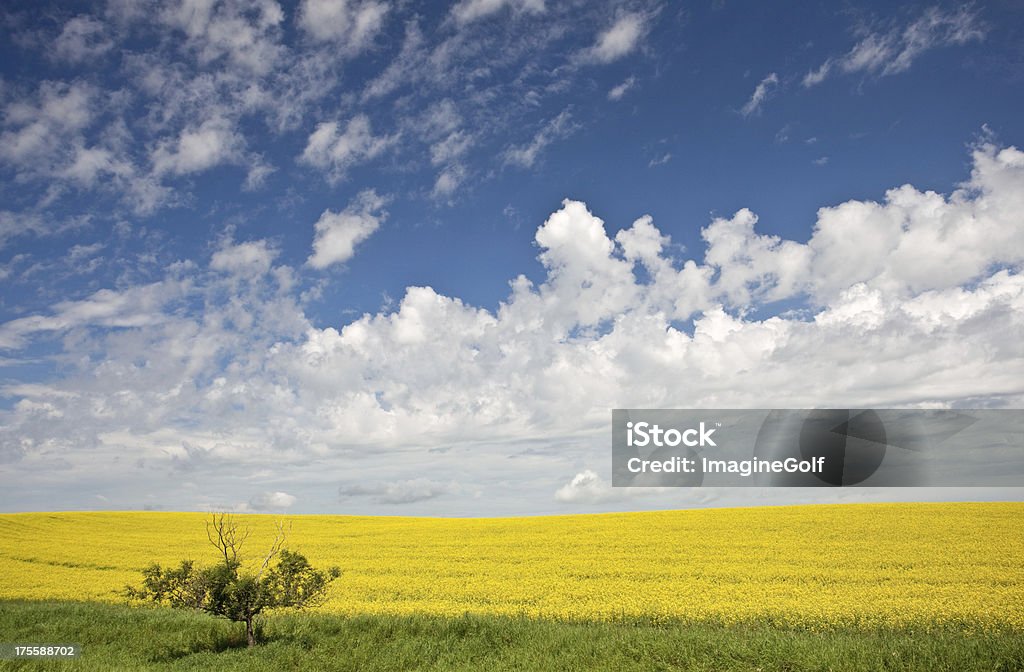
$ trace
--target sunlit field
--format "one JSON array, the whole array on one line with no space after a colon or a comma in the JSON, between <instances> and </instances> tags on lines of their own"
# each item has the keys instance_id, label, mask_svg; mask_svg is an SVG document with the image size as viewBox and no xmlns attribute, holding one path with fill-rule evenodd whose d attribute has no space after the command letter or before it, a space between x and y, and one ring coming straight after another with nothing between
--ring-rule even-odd
<instances>
[{"instance_id":1,"label":"sunlit field","mask_svg":"<svg viewBox=\"0 0 1024 672\"><path fill-rule=\"evenodd\" d=\"M343 571L320 611L344 614L504 615L574 620L704 621L725 624L757 622L816 629L853 626L1024 630L1024 503L971 504L954 503L783 507L496 519L444 519L292 515L288 547L306 554L316 566L339 565ZM123 586L140 582L140 570L151 562L175 563L184 558L213 563L217 558L205 535L203 513L94 513L0 514L0 599L124 602ZM276 517L248 515L238 519L254 531L243 549L248 561L258 562L274 535Z\"/></svg>"}]
</instances>

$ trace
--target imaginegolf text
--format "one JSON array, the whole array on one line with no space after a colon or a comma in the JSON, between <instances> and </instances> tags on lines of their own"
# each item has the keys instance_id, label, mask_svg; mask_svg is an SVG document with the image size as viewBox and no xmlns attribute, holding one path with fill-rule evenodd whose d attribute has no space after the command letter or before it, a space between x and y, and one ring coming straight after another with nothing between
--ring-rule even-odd
<instances>
[{"instance_id":1,"label":"imaginegolf text","mask_svg":"<svg viewBox=\"0 0 1024 672\"><path fill-rule=\"evenodd\" d=\"M825 457L817 457L810 460L800 460L793 458L782 460L718 460L701 457L701 471L706 474L713 473L734 473L745 477L757 473L779 473L783 472L794 473L823 473ZM627 460L627 469L632 473L696 473L697 458L674 457L664 460L647 460L635 457Z\"/></svg>"}]
</instances>

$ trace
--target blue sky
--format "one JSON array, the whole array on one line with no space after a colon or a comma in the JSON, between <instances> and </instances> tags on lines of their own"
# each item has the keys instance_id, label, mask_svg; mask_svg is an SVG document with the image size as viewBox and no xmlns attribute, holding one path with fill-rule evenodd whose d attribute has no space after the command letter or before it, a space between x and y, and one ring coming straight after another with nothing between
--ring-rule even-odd
<instances>
[{"instance_id":1,"label":"blue sky","mask_svg":"<svg viewBox=\"0 0 1024 672\"><path fill-rule=\"evenodd\" d=\"M735 407L1019 405L1022 400L1023 227L1024 10L1012 3L808 4L466 0L445 4L367 0L110 2L6 5L0 18L0 176L0 473L3 509L140 508L323 511L445 515L510 514L812 500L797 492L617 492L608 487L607 424L612 407ZM812 497L957 498L962 492L846 492ZM995 490L974 497L1020 497Z\"/></svg>"}]
</instances>

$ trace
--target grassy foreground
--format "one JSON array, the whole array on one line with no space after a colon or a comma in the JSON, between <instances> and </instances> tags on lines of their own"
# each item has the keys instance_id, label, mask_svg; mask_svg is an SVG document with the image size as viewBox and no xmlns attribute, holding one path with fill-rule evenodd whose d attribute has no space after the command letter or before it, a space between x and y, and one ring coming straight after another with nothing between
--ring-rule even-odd
<instances>
[{"instance_id":1,"label":"grassy foreground","mask_svg":"<svg viewBox=\"0 0 1024 672\"><path fill-rule=\"evenodd\" d=\"M132 608L112 604L0 601L0 639L12 642L73 642L82 646L82 657L68 661L0 661L0 669L31 670L354 670L542 670L835 671L914 671L931 672L1015 671L1024 669L1024 633L1009 631L976 632L842 629L820 632L752 624L740 625L621 623L574 623L495 616L349 616L314 614L275 616L267 621L264 645L247 650L240 625L194 613L155 608Z\"/></svg>"}]
</instances>

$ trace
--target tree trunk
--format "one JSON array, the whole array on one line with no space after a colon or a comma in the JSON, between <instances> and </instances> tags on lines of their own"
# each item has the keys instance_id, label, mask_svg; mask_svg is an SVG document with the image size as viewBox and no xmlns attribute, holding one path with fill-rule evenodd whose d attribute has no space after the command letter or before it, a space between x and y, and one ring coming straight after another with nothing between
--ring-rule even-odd
<instances>
[{"instance_id":1,"label":"tree trunk","mask_svg":"<svg viewBox=\"0 0 1024 672\"><path fill-rule=\"evenodd\" d=\"M248 647L254 647L256 643L254 633L253 625L253 621L252 617L248 617L245 621Z\"/></svg>"}]
</instances>

